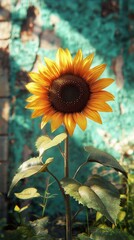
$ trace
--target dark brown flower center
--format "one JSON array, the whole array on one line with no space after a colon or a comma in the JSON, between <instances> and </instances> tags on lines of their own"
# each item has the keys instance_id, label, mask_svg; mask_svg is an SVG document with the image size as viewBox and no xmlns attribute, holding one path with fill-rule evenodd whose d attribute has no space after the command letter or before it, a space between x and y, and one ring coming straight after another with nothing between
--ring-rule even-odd
<instances>
[{"instance_id":1,"label":"dark brown flower center","mask_svg":"<svg viewBox=\"0 0 134 240\"><path fill-rule=\"evenodd\" d=\"M64 75L57 79L53 81L53 82L49 90L49 99L52 105L55 110L60 112L67 113L81 112L84 108L86 106L88 99L89 101L90 92L89 87L86 81L83 79L77 76L71 75Z\"/></svg>"}]
</instances>

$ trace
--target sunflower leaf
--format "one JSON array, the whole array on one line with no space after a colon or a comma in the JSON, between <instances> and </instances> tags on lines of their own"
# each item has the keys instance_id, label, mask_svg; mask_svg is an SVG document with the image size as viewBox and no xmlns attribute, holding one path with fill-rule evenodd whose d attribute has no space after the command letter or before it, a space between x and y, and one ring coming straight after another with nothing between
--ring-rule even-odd
<instances>
[{"instance_id":1,"label":"sunflower leaf","mask_svg":"<svg viewBox=\"0 0 134 240\"><path fill-rule=\"evenodd\" d=\"M79 182L73 179L69 178L64 178L60 181L62 186L63 187L66 194L68 194L76 200L79 201L80 197L79 192L78 194L78 190L81 185Z\"/></svg>"},{"instance_id":2,"label":"sunflower leaf","mask_svg":"<svg viewBox=\"0 0 134 240\"><path fill-rule=\"evenodd\" d=\"M97 175L93 175L86 183L86 185L90 187L99 197L103 203L107 210L109 214L114 221L115 222L117 218L117 216L120 210L120 195L118 191L113 184L112 184L108 181L102 177Z\"/></svg>"},{"instance_id":3,"label":"sunflower leaf","mask_svg":"<svg viewBox=\"0 0 134 240\"><path fill-rule=\"evenodd\" d=\"M110 222L115 223L113 217L112 219L108 212L105 206L97 194L90 188L86 186L81 186L78 191L79 191L79 193L81 197L81 200L80 198L79 203L84 204L82 205L89 207L87 208L92 208L99 212L101 212Z\"/></svg>"},{"instance_id":4,"label":"sunflower leaf","mask_svg":"<svg viewBox=\"0 0 134 240\"><path fill-rule=\"evenodd\" d=\"M14 211L19 212L20 212L20 208L17 204L16 206L15 204Z\"/></svg>"},{"instance_id":5,"label":"sunflower leaf","mask_svg":"<svg viewBox=\"0 0 134 240\"><path fill-rule=\"evenodd\" d=\"M47 136L42 136L38 138L35 144L35 147L36 145L38 152L39 150L40 156L43 150L44 152L42 145L46 145L52 141L51 138L50 138Z\"/></svg>"},{"instance_id":6,"label":"sunflower leaf","mask_svg":"<svg viewBox=\"0 0 134 240\"><path fill-rule=\"evenodd\" d=\"M47 150L52 147L56 146L66 139L67 135L66 133L62 133L58 135L52 139L50 139L50 138L46 136L42 136L38 138L36 142L36 146L39 152L40 156Z\"/></svg>"},{"instance_id":7,"label":"sunflower leaf","mask_svg":"<svg viewBox=\"0 0 134 240\"><path fill-rule=\"evenodd\" d=\"M32 167L43 164L42 159L39 157L35 157L31 158L28 160L24 162L22 163L24 164L21 164L17 171L18 172L22 172L30 168L31 167Z\"/></svg>"},{"instance_id":8,"label":"sunflower leaf","mask_svg":"<svg viewBox=\"0 0 134 240\"><path fill-rule=\"evenodd\" d=\"M26 188L28 189L24 189L22 192L18 193L15 193L15 196L20 199L25 199L23 200L28 199L29 199L37 197L38 197L42 196L38 193L36 188Z\"/></svg>"},{"instance_id":9,"label":"sunflower leaf","mask_svg":"<svg viewBox=\"0 0 134 240\"><path fill-rule=\"evenodd\" d=\"M30 204L27 205L21 208L17 205L15 206L14 211L18 212L19 213L23 212L25 210L29 207Z\"/></svg>"},{"instance_id":10,"label":"sunflower leaf","mask_svg":"<svg viewBox=\"0 0 134 240\"><path fill-rule=\"evenodd\" d=\"M85 146L85 150L90 153L89 158L88 156L87 162L97 162L105 166L114 168L115 170L121 172L127 179L127 174L123 168L113 156L107 153L96 148L91 146L87 146L86 148Z\"/></svg>"},{"instance_id":11,"label":"sunflower leaf","mask_svg":"<svg viewBox=\"0 0 134 240\"><path fill-rule=\"evenodd\" d=\"M68 194L81 204L86 207L95 209L97 211L101 212L107 219L113 223L114 223L114 221L109 214L106 208L103 203L99 197L90 187L83 185L80 184L80 183L73 179L68 178L64 178L61 180L61 184L64 189L65 193Z\"/></svg>"},{"instance_id":12,"label":"sunflower leaf","mask_svg":"<svg viewBox=\"0 0 134 240\"><path fill-rule=\"evenodd\" d=\"M14 177L11 184L8 194L9 195L14 186L21 180L25 178L29 177L35 174L40 172L44 172L47 171L47 167L53 160L53 158L48 158L45 164L40 160L39 161L39 157L35 158L32 158L27 161L26 160L26 164L28 161L28 165L23 165L24 163L20 166L19 171ZM32 162L33 160L33 164L31 164ZM30 166L29 164L30 162Z\"/></svg>"}]
</instances>

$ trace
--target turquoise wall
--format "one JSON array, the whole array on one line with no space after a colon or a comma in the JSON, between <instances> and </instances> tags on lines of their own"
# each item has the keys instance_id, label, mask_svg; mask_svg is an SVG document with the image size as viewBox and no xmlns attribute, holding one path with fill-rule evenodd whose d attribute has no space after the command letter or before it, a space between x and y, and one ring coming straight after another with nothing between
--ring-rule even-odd
<instances>
[{"instance_id":1,"label":"turquoise wall","mask_svg":"<svg viewBox=\"0 0 134 240\"><path fill-rule=\"evenodd\" d=\"M12 0L12 13L11 17L12 23L12 29L10 45L10 89L12 101L11 107L9 132L10 140L10 161L9 184L16 170L23 161L36 154L34 143L37 137L45 133L51 134L49 126L42 132L39 127L41 119L30 119L31 112L25 109L25 100L28 95L24 85L29 81L26 73L37 68L37 63L43 60L44 56L54 59L58 47L69 48L73 56L80 47L85 57L92 52L95 52L95 60L92 66L103 63L107 63L107 68L103 76L107 77L111 77L115 79L115 83L107 89L116 96L115 102L111 104L114 113L105 113L101 114L103 121L103 126L89 120L87 129L84 133L77 127L73 136L70 140L70 162L71 174L73 174L78 166L86 159L86 154L83 149L83 145L93 145L106 150L111 153L120 160L124 145L129 142L133 143L134 139L132 134L133 126L133 115L134 111L133 107L134 99L133 83L134 71L133 63L134 59L134 42L133 37L134 23L134 0L125 1L121 0L117 1L89 0L85 1L81 0L74 1L70 0L64 0L53 1L55 0L38 1L34 0L30 1L24 0L18 1ZM45 160L49 156L55 156L54 162L50 168L59 178L63 177L62 171L63 165L63 161L57 149L46 152ZM39 187L39 191L42 192L44 188L47 175L43 174L18 185L18 191L31 184ZM48 212L51 214L62 211L64 207L61 196L57 196L54 200L49 200L48 205ZM88 177L92 170L96 171L93 166L84 169L84 173L80 173L79 178L83 183L86 175ZM50 189L51 193L58 192L60 195L55 182ZM63 131L62 127L53 135ZM33 202L33 206L37 209L37 205ZM51 183L54 180L50 179Z\"/></svg>"}]
</instances>

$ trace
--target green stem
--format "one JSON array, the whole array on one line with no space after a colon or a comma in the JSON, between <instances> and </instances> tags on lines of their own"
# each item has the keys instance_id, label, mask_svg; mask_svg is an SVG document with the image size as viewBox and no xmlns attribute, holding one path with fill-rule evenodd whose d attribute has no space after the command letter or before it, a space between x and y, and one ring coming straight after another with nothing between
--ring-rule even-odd
<instances>
[{"instance_id":1,"label":"green stem","mask_svg":"<svg viewBox=\"0 0 134 240\"><path fill-rule=\"evenodd\" d=\"M83 210L84 206L82 206L74 215L72 218L72 222L74 222L77 215Z\"/></svg>"},{"instance_id":2,"label":"green stem","mask_svg":"<svg viewBox=\"0 0 134 240\"><path fill-rule=\"evenodd\" d=\"M47 172L54 178L59 186L59 187L64 198L64 200L66 196L62 187L59 181L55 175L50 171L49 171L47 167Z\"/></svg>"},{"instance_id":3,"label":"green stem","mask_svg":"<svg viewBox=\"0 0 134 240\"><path fill-rule=\"evenodd\" d=\"M71 215L70 197L69 195L65 195L65 199L66 215L66 240L72 240L72 230ZM64 153L64 177L67 178L69 177L69 168L68 153L68 141L69 135L68 137L68 133L66 130L67 136L66 140L65 138Z\"/></svg>"},{"instance_id":4,"label":"green stem","mask_svg":"<svg viewBox=\"0 0 134 240\"><path fill-rule=\"evenodd\" d=\"M86 212L87 224L87 233L89 236L89 219L88 208L86 208Z\"/></svg>"},{"instance_id":5,"label":"green stem","mask_svg":"<svg viewBox=\"0 0 134 240\"><path fill-rule=\"evenodd\" d=\"M43 204L42 217L44 216L45 211L47 203L47 195L49 184L49 180L47 179L46 189L45 190L43 198Z\"/></svg>"},{"instance_id":6,"label":"green stem","mask_svg":"<svg viewBox=\"0 0 134 240\"><path fill-rule=\"evenodd\" d=\"M76 176L82 167L86 165L87 163L87 161L83 163L79 166L74 175L73 178L76 178Z\"/></svg>"}]
</instances>

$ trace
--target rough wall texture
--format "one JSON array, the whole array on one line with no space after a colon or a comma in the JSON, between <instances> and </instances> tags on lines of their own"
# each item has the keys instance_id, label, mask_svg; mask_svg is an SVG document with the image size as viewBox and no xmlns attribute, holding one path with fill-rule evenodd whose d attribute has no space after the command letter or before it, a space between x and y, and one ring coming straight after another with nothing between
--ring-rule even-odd
<instances>
[{"instance_id":1,"label":"rough wall texture","mask_svg":"<svg viewBox=\"0 0 134 240\"><path fill-rule=\"evenodd\" d=\"M18 1L12 0L11 23L12 28L9 48L10 58L10 86L11 106L9 126L9 183L19 165L24 161L35 154L34 142L38 136L42 134L39 127L40 119L30 120L30 111L24 109L27 93L24 85L29 81L27 76L27 72L32 70L36 72L38 63L43 61L44 55L54 59L58 47L69 48L73 56L80 47L86 57L91 51L96 53L94 65L106 62L108 66L104 76L114 77L116 83L109 89L115 94L116 100L112 105L114 113L102 114L103 122L102 126L89 121L88 128L83 134L79 128L77 128L73 137L70 141L70 149L71 173L73 174L78 165L83 162L86 155L83 150L82 146L91 144L100 148L105 149L112 153L119 159L123 149L128 143L133 141L132 128L133 130L133 115L134 111L133 107L134 97L133 85L134 69L133 65L134 55L134 0L125 1L123 0L90 0L86 1L80 0L75 1L69 0L61 0L57 1L51 0L33 0L29 1L25 0ZM61 198L56 197L54 201L49 201L48 211L53 213L62 211ZM61 179L61 169L64 163L56 150L55 162L51 168ZM36 182L41 191L44 187L44 177L40 176ZM51 189L52 192L57 191L55 182ZM49 132L49 125L42 133ZM53 156L53 151L46 154ZM83 172L80 178L84 181ZM90 168L85 173L89 175ZM63 131L62 127L59 132ZM32 183L31 179L28 184Z\"/></svg>"},{"instance_id":2,"label":"rough wall texture","mask_svg":"<svg viewBox=\"0 0 134 240\"><path fill-rule=\"evenodd\" d=\"M9 116L10 102L9 95L10 97L9 84L9 42L11 30L10 13L10 9L11 5L9 0L1 2L0 3L0 193L2 193L1 197L0 198L0 216L6 216L7 212L7 203L5 200L6 195L7 191L8 169L9 164L8 157L8 124Z\"/></svg>"}]
</instances>

